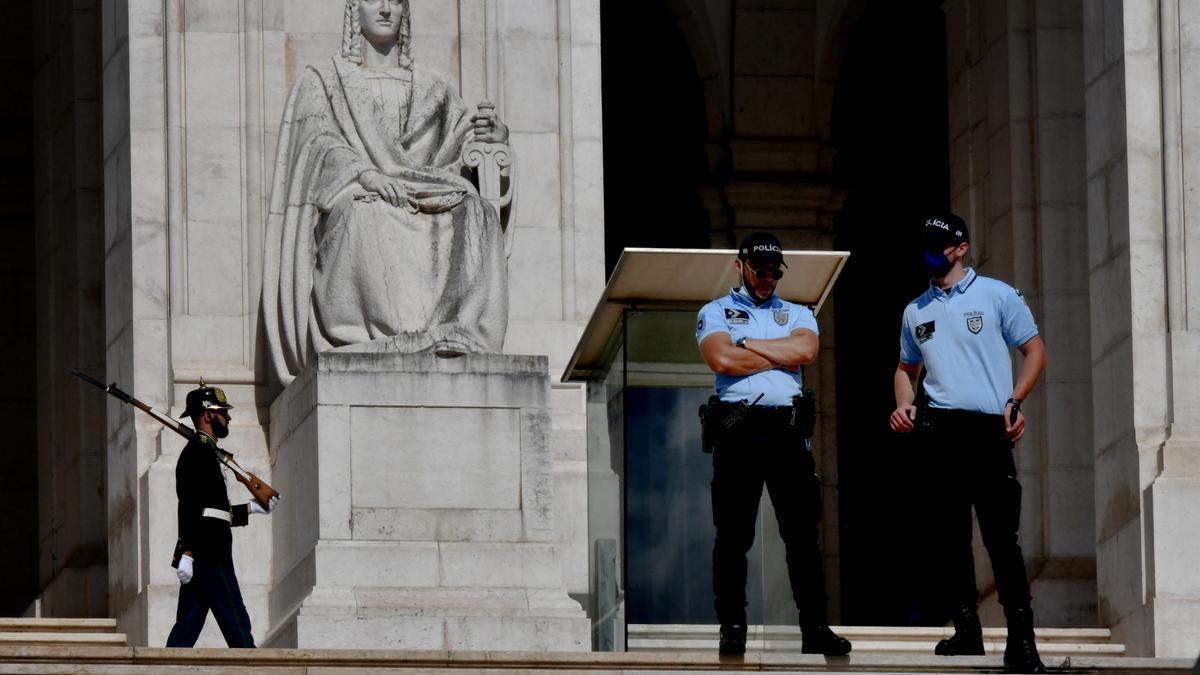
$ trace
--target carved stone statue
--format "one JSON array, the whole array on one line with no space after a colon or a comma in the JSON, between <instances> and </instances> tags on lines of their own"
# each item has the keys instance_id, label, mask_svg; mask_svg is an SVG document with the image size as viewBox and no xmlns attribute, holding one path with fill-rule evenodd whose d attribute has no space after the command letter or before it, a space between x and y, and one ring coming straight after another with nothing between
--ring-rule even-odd
<instances>
[{"instance_id":1,"label":"carved stone statue","mask_svg":"<svg viewBox=\"0 0 1200 675\"><path fill-rule=\"evenodd\" d=\"M408 352L430 350L447 357L469 352L500 352L506 332L508 301L505 237L501 214L511 198L511 181L501 180L511 160L506 144L508 132L489 103L481 103L474 117L442 75L414 65L410 53L410 0L347 0L341 55L307 68L292 88L281 123L265 250L263 301L264 325L275 373L285 386L321 351L366 343L368 349ZM484 196L472 181L470 167L477 167Z\"/></svg>"}]
</instances>

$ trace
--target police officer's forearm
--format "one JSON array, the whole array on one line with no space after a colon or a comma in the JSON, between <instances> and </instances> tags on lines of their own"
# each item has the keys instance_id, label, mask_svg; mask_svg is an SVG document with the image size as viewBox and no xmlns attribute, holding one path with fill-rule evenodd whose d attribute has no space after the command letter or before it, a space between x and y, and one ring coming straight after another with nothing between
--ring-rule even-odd
<instances>
[{"instance_id":1,"label":"police officer's forearm","mask_svg":"<svg viewBox=\"0 0 1200 675\"><path fill-rule=\"evenodd\" d=\"M794 335L784 338L756 340L758 339L745 340L746 349L762 357L775 364L797 367L810 364L815 360L819 347L819 343L815 335Z\"/></svg>"},{"instance_id":2,"label":"police officer's forearm","mask_svg":"<svg viewBox=\"0 0 1200 675\"><path fill-rule=\"evenodd\" d=\"M764 357L749 350L733 347L726 350L722 350L715 362L710 362L709 366L713 371L723 375L736 376L743 376L774 369L777 365Z\"/></svg>"},{"instance_id":3,"label":"police officer's forearm","mask_svg":"<svg viewBox=\"0 0 1200 675\"><path fill-rule=\"evenodd\" d=\"M773 369L776 365L752 351L735 346L727 333L715 333L705 338L700 345L701 354L709 368L718 374L730 376L740 376L749 375Z\"/></svg>"},{"instance_id":4,"label":"police officer's forearm","mask_svg":"<svg viewBox=\"0 0 1200 675\"><path fill-rule=\"evenodd\" d=\"M1022 345L1020 349L1024 357L1023 363L1013 390L1012 399L1024 400L1031 393L1046 365L1046 355L1043 341L1040 336L1035 336Z\"/></svg>"},{"instance_id":5,"label":"police officer's forearm","mask_svg":"<svg viewBox=\"0 0 1200 675\"><path fill-rule=\"evenodd\" d=\"M912 405L916 397L916 383L919 372L910 372L902 367L898 367L894 376L894 394L897 408L902 408L906 406Z\"/></svg>"}]
</instances>

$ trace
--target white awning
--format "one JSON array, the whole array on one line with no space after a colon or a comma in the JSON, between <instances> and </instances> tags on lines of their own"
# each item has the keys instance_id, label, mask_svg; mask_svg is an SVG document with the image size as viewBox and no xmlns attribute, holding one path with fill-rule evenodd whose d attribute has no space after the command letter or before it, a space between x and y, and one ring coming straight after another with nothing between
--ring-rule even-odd
<instances>
[{"instance_id":1,"label":"white awning","mask_svg":"<svg viewBox=\"0 0 1200 675\"><path fill-rule=\"evenodd\" d=\"M627 248L623 252L562 377L563 382L589 381L602 376L603 360L625 309L678 309L695 311L708 302L729 292L730 288L739 284L733 265L737 250ZM791 251L783 253L787 268L777 287L777 294L785 300L810 306L818 313L850 254L839 251Z\"/></svg>"}]
</instances>

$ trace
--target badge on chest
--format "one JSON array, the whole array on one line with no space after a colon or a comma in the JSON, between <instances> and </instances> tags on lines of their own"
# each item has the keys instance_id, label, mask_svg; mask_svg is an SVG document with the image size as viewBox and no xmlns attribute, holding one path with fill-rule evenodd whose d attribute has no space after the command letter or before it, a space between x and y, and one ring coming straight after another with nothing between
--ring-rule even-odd
<instances>
[{"instance_id":1,"label":"badge on chest","mask_svg":"<svg viewBox=\"0 0 1200 675\"><path fill-rule=\"evenodd\" d=\"M964 313L967 327L971 334L979 334L983 328L984 322L984 316L982 312L975 311Z\"/></svg>"}]
</instances>

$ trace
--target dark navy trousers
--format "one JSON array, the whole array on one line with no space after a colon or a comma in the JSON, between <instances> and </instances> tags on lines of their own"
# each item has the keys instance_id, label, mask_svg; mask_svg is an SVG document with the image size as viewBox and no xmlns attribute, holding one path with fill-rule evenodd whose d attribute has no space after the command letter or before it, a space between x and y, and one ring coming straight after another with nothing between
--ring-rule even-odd
<instances>
[{"instance_id":1,"label":"dark navy trousers","mask_svg":"<svg viewBox=\"0 0 1200 675\"><path fill-rule=\"evenodd\" d=\"M930 552L934 555L932 569L940 583L936 593L940 604L947 610L963 605L974 607L978 601L974 565L972 507L978 520L983 543L990 559L1000 603L1007 610L1031 607L1031 595L1021 548L1018 543L1022 489L1018 480L1013 455L1014 444L1006 438L1004 416L964 411L926 408L918 414L917 430L926 454L932 491L937 497L937 508L930 512Z\"/></svg>"},{"instance_id":2,"label":"dark navy trousers","mask_svg":"<svg viewBox=\"0 0 1200 675\"><path fill-rule=\"evenodd\" d=\"M826 623L826 600L822 557L819 547L819 528L821 517L820 482L807 441L791 422L794 416L791 408L751 408L750 413L733 428L719 432L713 453L712 508L716 532L713 555L713 587L717 617L722 625L747 623L746 605L747 555L753 544L760 500L764 486L769 494L785 547L786 561L791 587L802 625L817 625Z\"/></svg>"},{"instance_id":3,"label":"dark navy trousers","mask_svg":"<svg viewBox=\"0 0 1200 675\"><path fill-rule=\"evenodd\" d=\"M255 648L255 644L251 632L251 626L232 563L220 564L210 566L195 560L193 579L180 587L176 622L169 635L166 647L193 647L201 632L208 614L211 609L229 648Z\"/></svg>"}]
</instances>

